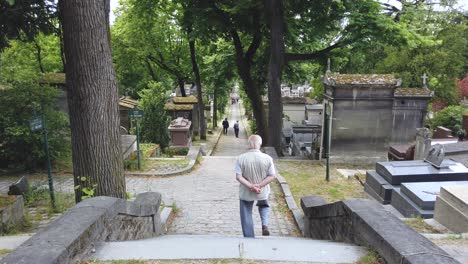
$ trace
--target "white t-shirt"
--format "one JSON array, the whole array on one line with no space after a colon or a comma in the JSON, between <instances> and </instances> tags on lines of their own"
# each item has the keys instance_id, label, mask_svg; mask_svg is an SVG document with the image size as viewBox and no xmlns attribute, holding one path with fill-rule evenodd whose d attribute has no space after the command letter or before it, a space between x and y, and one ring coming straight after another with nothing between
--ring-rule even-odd
<instances>
[{"instance_id":1,"label":"white t-shirt","mask_svg":"<svg viewBox=\"0 0 468 264\"><path fill-rule=\"evenodd\" d=\"M235 168L235 173L241 175L250 182L254 184L260 183L264 179L268 176L276 176L276 171L274 166L273 159L268 155L263 153L259 150L255 149L252 149L247 152L239 156L236 161ZM259 200L263 200L267 199L270 192L270 186L268 185L264 186L259 194L257 194L242 184L240 184L239 191L239 196L241 200L250 201Z\"/></svg>"}]
</instances>

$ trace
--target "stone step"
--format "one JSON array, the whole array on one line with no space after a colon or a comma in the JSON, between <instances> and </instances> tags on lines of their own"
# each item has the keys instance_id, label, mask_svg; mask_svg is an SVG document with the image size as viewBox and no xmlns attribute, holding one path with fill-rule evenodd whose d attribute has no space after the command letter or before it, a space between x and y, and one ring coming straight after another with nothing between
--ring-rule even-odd
<instances>
[{"instance_id":1,"label":"stone step","mask_svg":"<svg viewBox=\"0 0 468 264\"><path fill-rule=\"evenodd\" d=\"M253 239L244 238L240 236L206 235L166 235L154 238L134 241L109 242L103 243L90 258L101 260L129 260L133 259L146 260L203 259L243 259L273 261L298 261L314 263L354 263L367 253L367 249L350 244L327 241L288 237L261 237Z\"/></svg>"}]
</instances>

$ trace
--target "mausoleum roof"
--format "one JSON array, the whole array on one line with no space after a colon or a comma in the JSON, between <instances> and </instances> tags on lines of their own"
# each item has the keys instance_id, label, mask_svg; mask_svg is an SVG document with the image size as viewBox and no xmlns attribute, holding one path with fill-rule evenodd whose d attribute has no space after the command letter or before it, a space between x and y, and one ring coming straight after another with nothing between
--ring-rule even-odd
<instances>
[{"instance_id":1,"label":"mausoleum roof","mask_svg":"<svg viewBox=\"0 0 468 264\"><path fill-rule=\"evenodd\" d=\"M398 86L400 81L399 79L395 78L395 76L391 74L332 74L325 77L324 81L331 85L379 85L385 86L392 85Z\"/></svg>"},{"instance_id":2,"label":"mausoleum roof","mask_svg":"<svg viewBox=\"0 0 468 264\"><path fill-rule=\"evenodd\" d=\"M174 103L175 104L195 104L199 102L195 96L189 96L187 97L173 97L172 99Z\"/></svg>"},{"instance_id":3,"label":"mausoleum roof","mask_svg":"<svg viewBox=\"0 0 468 264\"><path fill-rule=\"evenodd\" d=\"M433 93L434 92L428 89L416 88L396 88L394 94L396 97L401 96L421 97L432 97Z\"/></svg>"},{"instance_id":4,"label":"mausoleum roof","mask_svg":"<svg viewBox=\"0 0 468 264\"><path fill-rule=\"evenodd\" d=\"M136 105L137 107L138 105L138 101L134 100L127 96L126 96L119 98L119 106L121 106L125 108L134 109Z\"/></svg>"},{"instance_id":5,"label":"mausoleum roof","mask_svg":"<svg viewBox=\"0 0 468 264\"><path fill-rule=\"evenodd\" d=\"M45 73L44 75L43 73L41 80L40 78L39 83L44 84L50 84L61 85L65 85L66 81L66 78L65 73Z\"/></svg>"},{"instance_id":6,"label":"mausoleum roof","mask_svg":"<svg viewBox=\"0 0 468 264\"><path fill-rule=\"evenodd\" d=\"M173 111L189 111L193 109L193 104L178 104L168 103L164 105L164 110Z\"/></svg>"}]
</instances>

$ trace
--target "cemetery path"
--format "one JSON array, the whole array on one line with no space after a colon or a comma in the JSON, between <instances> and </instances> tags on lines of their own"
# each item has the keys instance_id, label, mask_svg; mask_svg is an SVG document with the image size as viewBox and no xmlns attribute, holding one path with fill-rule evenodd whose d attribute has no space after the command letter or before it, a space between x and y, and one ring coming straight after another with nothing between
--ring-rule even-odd
<instances>
[{"instance_id":1,"label":"cemetery path","mask_svg":"<svg viewBox=\"0 0 468 264\"><path fill-rule=\"evenodd\" d=\"M188 174L168 177L126 177L127 191L133 196L141 192L154 191L161 193L165 205L174 205L176 214L169 228L169 234L209 234L242 235L239 216L238 183L235 178L234 165L236 157L247 150L247 135L241 117L242 107L238 104L234 104L229 107L228 116L230 123L229 131L227 137L222 134L211 156L203 157L201 165ZM270 218L270 231L272 236L297 236L299 231L285 204L280 188L277 184L272 184L272 193L269 198L273 209ZM64 177L54 177L54 186L57 191L68 192L73 192L73 180L71 175ZM16 179L9 178L0 180L0 192L7 193L9 185L13 183ZM261 235L261 227L259 213L254 211L255 232ZM233 125L236 120L239 120L240 128L239 138L234 137ZM32 178L31 183L36 184L41 181Z\"/></svg>"}]
</instances>

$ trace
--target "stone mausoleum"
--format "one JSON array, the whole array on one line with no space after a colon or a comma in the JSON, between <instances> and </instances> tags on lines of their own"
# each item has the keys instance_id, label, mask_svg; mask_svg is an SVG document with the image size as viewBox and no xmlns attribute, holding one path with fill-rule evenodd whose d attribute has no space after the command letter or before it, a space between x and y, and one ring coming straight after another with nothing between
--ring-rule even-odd
<instances>
[{"instance_id":1,"label":"stone mausoleum","mask_svg":"<svg viewBox=\"0 0 468 264\"><path fill-rule=\"evenodd\" d=\"M386 160L389 144L394 143L404 144L414 141L416 129L424 126L428 102L432 95L431 90L420 88L400 88L400 80L389 74L328 74L322 79L325 85L324 106L330 115L330 159L335 162L350 163L348 162L369 163Z\"/></svg>"}]
</instances>

